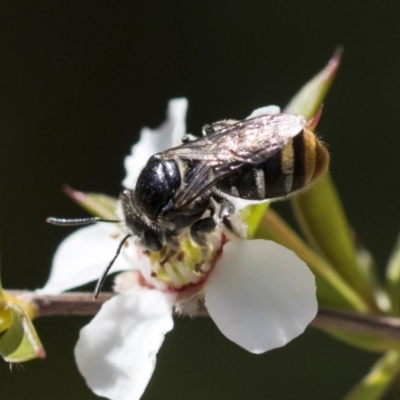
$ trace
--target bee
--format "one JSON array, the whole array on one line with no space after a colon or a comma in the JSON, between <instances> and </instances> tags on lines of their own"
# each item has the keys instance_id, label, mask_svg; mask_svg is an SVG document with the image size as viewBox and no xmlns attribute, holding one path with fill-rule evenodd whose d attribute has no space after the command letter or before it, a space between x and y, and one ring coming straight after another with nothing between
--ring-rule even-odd
<instances>
[{"instance_id":1,"label":"bee","mask_svg":"<svg viewBox=\"0 0 400 400\"><path fill-rule=\"evenodd\" d=\"M93 218L70 220L51 218L47 222L59 225L82 225L101 221L123 223L128 233L121 243L114 258L105 270L96 287L95 294L96 298L106 276L126 240L132 236L144 250L159 251L166 247L171 255L179 250L179 237L185 230L200 247L206 248L207 235L219 225L229 236L240 236L240 230L233 221L235 210L232 198L257 201L282 199L305 188L326 172L329 164L329 154L324 144L308 127L307 121L303 116L286 114L256 116L243 120L222 120L203 127L201 138L188 134L183 137L181 145L153 155L140 173L134 189L125 189L119 196L123 214L123 221L111 221Z\"/></svg>"}]
</instances>

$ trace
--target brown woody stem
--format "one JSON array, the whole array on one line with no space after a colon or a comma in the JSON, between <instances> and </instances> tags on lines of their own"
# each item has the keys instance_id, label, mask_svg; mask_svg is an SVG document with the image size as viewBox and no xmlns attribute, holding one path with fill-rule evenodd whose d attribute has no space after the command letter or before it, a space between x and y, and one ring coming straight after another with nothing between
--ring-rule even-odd
<instances>
[{"instance_id":1,"label":"brown woody stem","mask_svg":"<svg viewBox=\"0 0 400 400\"><path fill-rule=\"evenodd\" d=\"M340 310L321 307L320 308L316 317L310 324L315 327L327 329L337 329L350 332L374 335L400 340L400 318L387 317L378 315L362 314ZM33 301L37 309L37 317L50 316L86 316L95 315L101 307L103 303L113 297L115 293L105 292L101 293L97 300L93 300L93 293L81 292L64 293L56 295L46 295L34 292L13 290L8 290L5 292L17 297ZM198 309L196 316L208 316L207 309L203 306Z\"/></svg>"}]
</instances>

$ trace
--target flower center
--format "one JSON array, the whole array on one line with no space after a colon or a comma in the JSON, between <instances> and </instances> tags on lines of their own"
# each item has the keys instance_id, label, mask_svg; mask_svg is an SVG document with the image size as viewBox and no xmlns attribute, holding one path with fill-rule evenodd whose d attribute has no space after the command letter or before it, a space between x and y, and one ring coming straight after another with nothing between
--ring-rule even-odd
<instances>
[{"instance_id":1,"label":"flower center","mask_svg":"<svg viewBox=\"0 0 400 400\"><path fill-rule=\"evenodd\" d=\"M209 234L206 247L201 247L186 235L179 238L179 250L172 250L169 246L165 246L160 252L149 252L148 255L150 259L152 270L151 276L166 284L170 289L177 290L181 290L188 286L198 285L203 283L213 266L225 239L221 229L216 229Z\"/></svg>"}]
</instances>

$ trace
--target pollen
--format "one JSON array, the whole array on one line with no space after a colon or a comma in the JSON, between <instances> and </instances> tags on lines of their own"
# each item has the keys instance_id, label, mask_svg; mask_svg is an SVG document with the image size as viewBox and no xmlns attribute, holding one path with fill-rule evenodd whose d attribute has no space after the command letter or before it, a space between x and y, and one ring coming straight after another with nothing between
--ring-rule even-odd
<instances>
[{"instance_id":1,"label":"pollen","mask_svg":"<svg viewBox=\"0 0 400 400\"><path fill-rule=\"evenodd\" d=\"M156 279L169 286L171 290L181 291L190 285L192 287L203 283L211 269L218 252L222 248L223 240L223 233L218 229L208 235L206 247L199 246L188 236L181 237L179 241L180 246L178 251L172 249L165 245L162 250L157 252L148 252L152 269L151 276Z\"/></svg>"}]
</instances>

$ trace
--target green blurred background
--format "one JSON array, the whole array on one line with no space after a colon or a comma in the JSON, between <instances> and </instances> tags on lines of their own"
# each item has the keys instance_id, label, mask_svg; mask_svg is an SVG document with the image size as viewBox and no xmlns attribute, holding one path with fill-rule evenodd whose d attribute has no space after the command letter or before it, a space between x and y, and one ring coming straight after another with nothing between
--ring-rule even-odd
<instances>
[{"instance_id":1,"label":"green blurred background","mask_svg":"<svg viewBox=\"0 0 400 400\"><path fill-rule=\"evenodd\" d=\"M188 131L199 134L202 124L224 118L244 118L255 108L270 104L284 105L301 86L324 66L338 44L344 44L345 50L342 66L328 98L318 131L329 145L332 156L331 172L340 192L351 223L383 269L400 226L399 210L400 178L399 156L400 142L400 9L397 2L295 1L157 1L0 1L0 177L0 214L2 277L5 287L33 289L44 285L56 247L71 230L47 226L44 221L47 216L79 217L86 214L61 193L61 185L67 183L78 189L118 195L124 175L123 162L143 125L154 127L163 121L168 99L185 95L189 98ZM249 354L224 338L210 320L178 319L174 330L167 337L158 358L157 368L144 399L339 399L365 374L377 356L351 348L313 329L284 348L258 356ZM94 399L75 367L72 352L80 328L90 320L85 318L53 318L38 320L36 325L48 353L46 361L35 361L9 372L8 365L0 362L0 392L3 399ZM289 205L279 204L277 209L291 220Z\"/></svg>"}]
</instances>

